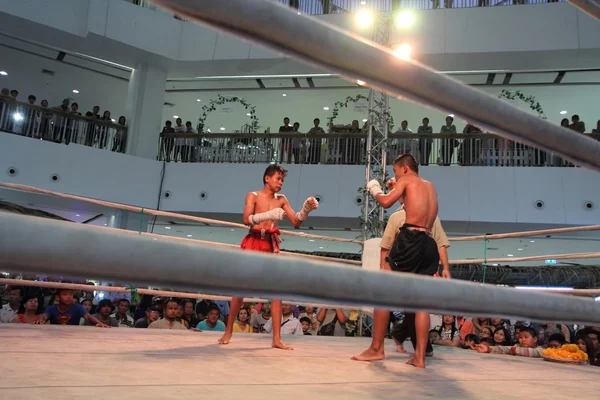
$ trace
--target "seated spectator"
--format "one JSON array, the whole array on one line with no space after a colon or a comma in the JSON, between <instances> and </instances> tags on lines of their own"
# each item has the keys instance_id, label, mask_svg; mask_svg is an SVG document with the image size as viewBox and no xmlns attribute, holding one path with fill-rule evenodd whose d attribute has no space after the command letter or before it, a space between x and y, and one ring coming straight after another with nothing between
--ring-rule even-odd
<instances>
[{"instance_id":1,"label":"seated spectator","mask_svg":"<svg viewBox=\"0 0 600 400\"><path fill-rule=\"evenodd\" d=\"M57 292L56 299L57 303L49 306L44 312L37 322L39 324L44 324L49 321L51 324L62 325L79 325L81 318L84 318L88 322L98 327L107 328L109 327L90 314L79 304L73 304L74 300L72 290L68 289L58 289Z\"/></svg>"},{"instance_id":2,"label":"seated spectator","mask_svg":"<svg viewBox=\"0 0 600 400\"><path fill-rule=\"evenodd\" d=\"M570 343L571 339L570 334L570 332L567 326L563 324L548 323L544 325L545 335L546 338L549 338L552 334L559 333L563 335L566 342Z\"/></svg>"},{"instance_id":3,"label":"seated spectator","mask_svg":"<svg viewBox=\"0 0 600 400\"><path fill-rule=\"evenodd\" d=\"M203 299L203 300L197 303L196 306L196 313L199 320L202 321L206 318L211 307L216 306L216 305L212 300L208 299Z\"/></svg>"},{"instance_id":4,"label":"seated spectator","mask_svg":"<svg viewBox=\"0 0 600 400\"><path fill-rule=\"evenodd\" d=\"M146 316L137 320L134 325L135 328L148 328L150 324L154 322L159 320L160 316L160 308L156 306L149 306L145 311Z\"/></svg>"},{"instance_id":5,"label":"seated spectator","mask_svg":"<svg viewBox=\"0 0 600 400\"><path fill-rule=\"evenodd\" d=\"M185 326L176 320L176 316L179 305L176 300L171 299L167 301L166 307L164 313L164 318L153 322L147 327L150 329L171 329L188 330Z\"/></svg>"},{"instance_id":6,"label":"seated spectator","mask_svg":"<svg viewBox=\"0 0 600 400\"><path fill-rule=\"evenodd\" d=\"M454 316L450 315L443 315L442 321L441 325L435 328L440 335L440 339L436 340L433 344L447 346L457 347L460 342L460 332L456 326L456 320Z\"/></svg>"},{"instance_id":7,"label":"seated spectator","mask_svg":"<svg viewBox=\"0 0 600 400\"><path fill-rule=\"evenodd\" d=\"M319 324L316 317L317 315L313 306L307 306L305 307L300 307L299 319L302 319L304 317L308 318L310 322L310 326L309 331L311 335L317 335Z\"/></svg>"},{"instance_id":8,"label":"seated spectator","mask_svg":"<svg viewBox=\"0 0 600 400\"><path fill-rule=\"evenodd\" d=\"M248 333L253 333L253 327L249 323L249 317L248 310L242 307L239 312L236 320L233 327L233 332Z\"/></svg>"},{"instance_id":9,"label":"seated spectator","mask_svg":"<svg viewBox=\"0 0 600 400\"><path fill-rule=\"evenodd\" d=\"M594 345L595 348L598 348L600 346L599 342L600 332L593 329L589 327L582 329L577 332L577 336L585 336L589 337L592 341Z\"/></svg>"},{"instance_id":10,"label":"seated spectator","mask_svg":"<svg viewBox=\"0 0 600 400\"><path fill-rule=\"evenodd\" d=\"M462 347L463 348L465 349L476 350L476 346L481 343L480 342L479 338L474 334L467 334L465 338Z\"/></svg>"},{"instance_id":11,"label":"seated spectator","mask_svg":"<svg viewBox=\"0 0 600 400\"><path fill-rule=\"evenodd\" d=\"M208 314L206 319L202 321L197 325L197 329L201 330L212 331L225 331L225 324L221 321L219 319L221 313L218 306L214 305L209 309Z\"/></svg>"},{"instance_id":12,"label":"seated spectator","mask_svg":"<svg viewBox=\"0 0 600 400\"><path fill-rule=\"evenodd\" d=\"M493 337L494 345L499 346L510 346L512 345L512 341L510 333L507 329L503 327L498 327L494 332Z\"/></svg>"},{"instance_id":13,"label":"seated spectator","mask_svg":"<svg viewBox=\"0 0 600 400\"><path fill-rule=\"evenodd\" d=\"M3 305L0 311L0 322L5 323L10 323L17 314L19 310L23 296L23 288L19 287L8 287L6 291L9 293L10 299L9 303Z\"/></svg>"},{"instance_id":14,"label":"seated spectator","mask_svg":"<svg viewBox=\"0 0 600 400\"><path fill-rule=\"evenodd\" d=\"M475 333L474 332L474 327L473 322L467 319L462 316L457 316L456 319L457 328L459 329L461 340L463 343L467 335Z\"/></svg>"},{"instance_id":15,"label":"seated spectator","mask_svg":"<svg viewBox=\"0 0 600 400\"><path fill-rule=\"evenodd\" d=\"M252 326L255 333L265 333L264 329L264 325L271 319L270 307L264 305L260 308L261 312L257 312L252 314L250 322Z\"/></svg>"},{"instance_id":16,"label":"seated spectator","mask_svg":"<svg viewBox=\"0 0 600 400\"><path fill-rule=\"evenodd\" d=\"M519 334L519 344L512 346L490 346L487 344L480 344L476 346L477 351L481 353L508 354L529 357L542 357L542 348L538 346L538 335L534 328L528 327L523 327Z\"/></svg>"},{"instance_id":17,"label":"seated spectator","mask_svg":"<svg viewBox=\"0 0 600 400\"><path fill-rule=\"evenodd\" d=\"M129 310L130 304L129 300L123 298L118 301L117 309L115 313L109 316L117 321L119 327L134 328L134 322L133 318L129 314Z\"/></svg>"},{"instance_id":18,"label":"seated spectator","mask_svg":"<svg viewBox=\"0 0 600 400\"><path fill-rule=\"evenodd\" d=\"M306 335L312 335L312 334L310 329L312 324L310 319L307 317L301 317L300 320L302 326L303 334Z\"/></svg>"},{"instance_id":19,"label":"seated spectator","mask_svg":"<svg viewBox=\"0 0 600 400\"><path fill-rule=\"evenodd\" d=\"M183 305L179 303L178 306L178 308L176 314L176 321L180 322L182 324L187 328L189 329L189 326L187 320L183 318L184 314L184 309Z\"/></svg>"},{"instance_id":20,"label":"seated spectator","mask_svg":"<svg viewBox=\"0 0 600 400\"><path fill-rule=\"evenodd\" d=\"M82 303L80 303L85 310L89 313L91 313L93 308L93 300L88 298L85 298L85 299L80 302ZM85 319L81 317L79 325L84 325L85 323Z\"/></svg>"},{"instance_id":21,"label":"seated spectator","mask_svg":"<svg viewBox=\"0 0 600 400\"><path fill-rule=\"evenodd\" d=\"M588 355L588 361L589 365L600 366L600 348L594 345L593 341L585 335L578 335L575 342L581 351Z\"/></svg>"},{"instance_id":22,"label":"seated spectator","mask_svg":"<svg viewBox=\"0 0 600 400\"><path fill-rule=\"evenodd\" d=\"M435 329L431 329L429 332L429 341L432 343L441 339L441 337L439 331ZM406 351L402 351L400 352L404 352Z\"/></svg>"},{"instance_id":23,"label":"seated spectator","mask_svg":"<svg viewBox=\"0 0 600 400\"><path fill-rule=\"evenodd\" d=\"M564 335L560 333L554 333L548 337L547 344L548 344L548 348L553 348L558 349L562 347L562 345L566 344L567 342L565 339Z\"/></svg>"},{"instance_id":24,"label":"seated spectator","mask_svg":"<svg viewBox=\"0 0 600 400\"><path fill-rule=\"evenodd\" d=\"M345 336L346 334L345 323L348 321L350 312L349 310L320 308L317 314L317 321L321 324L317 335L324 336Z\"/></svg>"},{"instance_id":25,"label":"seated spectator","mask_svg":"<svg viewBox=\"0 0 600 400\"><path fill-rule=\"evenodd\" d=\"M289 304L282 304L282 310L281 333L283 335L304 335L302 325L299 320L294 317L292 313L293 313L294 306ZM273 329L273 319L269 319L264 326L265 333L271 333Z\"/></svg>"},{"instance_id":26,"label":"seated spectator","mask_svg":"<svg viewBox=\"0 0 600 400\"><path fill-rule=\"evenodd\" d=\"M220 317L219 319L224 322L227 321L228 315L229 317L230 309L229 302L227 301L222 300L218 300L213 303L219 308L220 312Z\"/></svg>"},{"instance_id":27,"label":"seated spectator","mask_svg":"<svg viewBox=\"0 0 600 400\"><path fill-rule=\"evenodd\" d=\"M187 326L192 328L197 326L200 321L197 316L194 309L195 305L195 303L191 300L188 300L184 301L184 308L183 319L187 322Z\"/></svg>"},{"instance_id":28,"label":"seated spectator","mask_svg":"<svg viewBox=\"0 0 600 400\"><path fill-rule=\"evenodd\" d=\"M30 292L23 297L17 314L13 318L10 322L14 323L18 323L35 324L38 320L42 314L38 311L39 307L39 304L36 292Z\"/></svg>"},{"instance_id":29,"label":"seated spectator","mask_svg":"<svg viewBox=\"0 0 600 400\"><path fill-rule=\"evenodd\" d=\"M485 339L492 339L493 333L492 328L486 326L481 329L478 336L480 340Z\"/></svg>"},{"instance_id":30,"label":"seated spectator","mask_svg":"<svg viewBox=\"0 0 600 400\"><path fill-rule=\"evenodd\" d=\"M96 312L94 316L97 320L106 325L112 327L119 327L119 324L115 318L111 317L111 313L113 312L114 308L112 302L108 299L102 299L98 304ZM91 325L89 320L83 325Z\"/></svg>"}]
</instances>

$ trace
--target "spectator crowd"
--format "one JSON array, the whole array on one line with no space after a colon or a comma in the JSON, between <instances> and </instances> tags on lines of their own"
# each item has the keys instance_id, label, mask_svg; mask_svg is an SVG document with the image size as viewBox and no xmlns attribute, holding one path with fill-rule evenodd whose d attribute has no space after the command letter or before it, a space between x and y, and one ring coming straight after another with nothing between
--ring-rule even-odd
<instances>
[{"instance_id":1,"label":"spectator crowd","mask_svg":"<svg viewBox=\"0 0 600 400\"><path fill-rule=\"evenodd\" d=\"M154 329L171 329L201 331L224 331L229 313L229 303L225 301L162 298L145 295L134 301L120 293L93 292L94 285L90 282L90 291L76 291L69 289L43 289L31 287L6 287L4 297L7 301L0 310L0 322L5 323L72 325L83 325L100 327ZM538 324L504 319L431 314L430 321L428 356L432 356L435 346L450 346L472 351L533 357L542 357L542 350L546 348L560 348L565 344L572 343L588 356L589 365L600 366L600 326L571 326L553 323ZM282 319L281 332L285 335L351 336L358 336L359 314L357 310L304 307L284 304L282 308ZM245 303L235 319L234 332L253 334L270 333L272 329L270 303ZM391 316L389 337L393 339L399 352L405 352L404 343L408 338L402 326L403 314L395 311ZM365 331L363 335L368 336L371 332Z\"/></svg>"},{"instance_id":2,"label":"spectator crowd","mask_svg":"<svg viewBox=\"0 0 600 400\"><path fill-rule=\"evenodd\" d=\"M28 96L26 104L18 100L19 92L13 89L3 88L0 93L0 130L37 139L70 145L70 143L110 150L114 152L124 152L127 129L127 119L121 115L117 121L111 118L111 112L107 109L100 115L100 106L94 106L83 115L79 110L79 104L65 97L60 105L50 107L48 101L44 99L38 105L36 96L32 94Z\"/></svg>"}]
</instances>

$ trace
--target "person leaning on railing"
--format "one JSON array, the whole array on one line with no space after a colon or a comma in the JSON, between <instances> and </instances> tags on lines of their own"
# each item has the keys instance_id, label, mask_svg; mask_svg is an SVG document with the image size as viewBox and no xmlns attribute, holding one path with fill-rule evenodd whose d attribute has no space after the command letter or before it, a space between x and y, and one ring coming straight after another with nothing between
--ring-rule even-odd
<instances>
[{"instance_id":1,"label":"person leaning on railing","mask_svg":"<svg viewBox=\"0 0 600 400\"><path fill-rule=\"evenodd\" d=\"M313 164L317 164L320 162L321 154L322 138L308 138L308 163ZM320 122L319 118L315 118L313 122L314 126L308 131L307 135L316 134L325 134L325 131L319 126Z\"/></svg>"}]
</instances>

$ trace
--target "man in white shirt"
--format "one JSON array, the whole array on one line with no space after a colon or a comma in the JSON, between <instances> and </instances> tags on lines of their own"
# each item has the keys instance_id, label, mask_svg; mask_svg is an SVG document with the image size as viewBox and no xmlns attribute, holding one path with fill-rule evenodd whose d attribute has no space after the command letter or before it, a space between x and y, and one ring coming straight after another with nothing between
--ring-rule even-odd
<instances>
[{"instance_id":1,"label":"man in white shirt","mask_svg":"<svg viewBox=\"0 0 600 400\"><path fill-rule=\"evenodd\" d=\"M129 309L130 303L128 299L121 298L118 303L117 311L110 316L116 319L119 327L132 328L134 327L134 322L133 318L129 314Z\"/></svg>"},{"instance_id":2,"label":"man in white shirt","mask_svg":"<svg viewBox=\"0 0 600 400\"><path fill-rule=\"evenodd\" d=\"M282 311L281 334L284 335L303 335L303 331L301 322L297 319L292 314L294 306L287 304L282 304ZM271 333L273 328L273 319L269 319L264 326L264 331L267 333Z\"/></svg>"},{"instance_id":3,"label":"man in white shirt","mask_svg":"<svg viewBox=\"0 0 600 400\"><path fill-rule=\"evenodd\" d=\"M18 287L14 287L7 291L10 293L10 299L9 303L5 304L0 310L0 322L5 323L9 323L14 317L17 313L19 308L23 293L22 288Z\"/></svg>"}]
</instances>

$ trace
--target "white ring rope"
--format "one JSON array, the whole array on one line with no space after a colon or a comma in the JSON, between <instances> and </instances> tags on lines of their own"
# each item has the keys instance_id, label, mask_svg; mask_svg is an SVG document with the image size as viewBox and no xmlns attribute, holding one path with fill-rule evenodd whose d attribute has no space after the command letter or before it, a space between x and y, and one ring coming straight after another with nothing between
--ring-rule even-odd
<instances>
[{"instance_id":1,"label":"white ring rope","mask_svg":"<svg viewBox=\"0 0 600 400\"><path fill-rule=\"evenodd\" d=\"M454 260L449 261L450 264L480 264L485 262L490 263L516 262L539 261L551 259L556 260L564 260L587 259L600 258L600 252L587 252L585 253L574 253L550 255L528 256L521 257L499 258L476 259Z\"/></svg>"},{"instance_id":2,"label":"white ring rope","mask_svg":"<svg viewBox=\"0 0 600 400\"><path fill-rule=\"evenodd\" d=\"M470 123L489 130L505 138L554 153L578 165L600 172L600 143L590 138L539 118L504 101L462 83L418 63L399 59L391 50L350 32L329 25L321 20L300 15L296 11L270 1L255 0L151 0L155 3L179 15L216 29L304 61L330 72L339 73L344 78L354 82L358 79L365 81L367 85L395 96L401 96L446 113L454 113ZM273 34L273 26L286 27Z\"/></svg>"},{"instance_id":3,"label":"white ring rope","mask_svg":"<svg viewBox=\"0 0 600 400\"><path fill-rule=\"evenodd\" d=\"M167 216L173 218L233 227L243 228L247 229L248 227L244 225L236 223L193 216L169 212L160 211L117 203L93 199L81 196L67 194L34 187L25 185L0 182L0 187L4 187L15 190L42 194L75 200L86 202L99 205L143 214ZM448 237L449 241L472 241L488 239L488 240L537 236L553 234L587 231L596 231L600 230L600 225L592 225L588 226L581 226L529 231L496 234L459 237ZM355 243L362 245L364 241L353 239L347 239L302 233L282 230L281 234L331 241ZM351 260L342 260L342 262L352 263ZM353 262L357 264L362 264L359 262Z\"/></svg>"},{"instance_id":4,"label":"white ring rope","mask_svg":"<svg viewBox=\"0 0 600 400\"><path fill-rule=\"evenodd\" d=\"M267 297L300 302L329 302L351 307L364 306L467 315L495 316L545 322L551 321L595 325L600 324L600 304L588 299L512 289L463 281L439 279L409 274L374 271L293 257L287 258L261 253L227 249L180 241L162 241L121 231L0 212L0 249L4 270L90 278L151 286L166 286L174 288L251 297ZM45 238L32 245L31 238Z\"/></svg>"}]
</instances>

